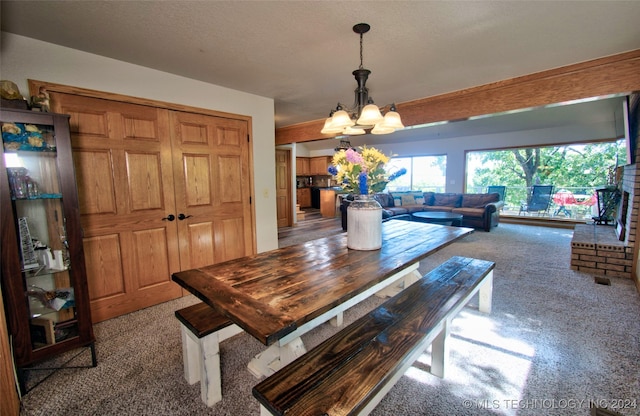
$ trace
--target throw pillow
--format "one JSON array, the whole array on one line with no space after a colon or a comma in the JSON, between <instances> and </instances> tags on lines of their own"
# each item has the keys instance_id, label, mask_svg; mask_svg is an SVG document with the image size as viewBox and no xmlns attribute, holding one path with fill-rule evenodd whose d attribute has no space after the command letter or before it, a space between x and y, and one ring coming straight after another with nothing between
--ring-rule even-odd
<instances>
[{"instance_id":1,"label":"throw pillow","mask_svg":"<svg viewBox=\"0 0 640 416\"><path fill-rule=\"evenodd\" d=\"M401 201L403 206L408 205L412 205L416 204L415 197L412 195L402 195L401 197Z\"/></svg>"},{"instance_id":2,"label":"throw pillow","mask_svg":"<svg viewBox=\"0 0 640 416\"><path fill-rule=\"evenodd\" d=\"M397 207L402 206L402 200L401 196L397 196L395 195L393 196L394 206Z\"/></svg>"}]
</instances>

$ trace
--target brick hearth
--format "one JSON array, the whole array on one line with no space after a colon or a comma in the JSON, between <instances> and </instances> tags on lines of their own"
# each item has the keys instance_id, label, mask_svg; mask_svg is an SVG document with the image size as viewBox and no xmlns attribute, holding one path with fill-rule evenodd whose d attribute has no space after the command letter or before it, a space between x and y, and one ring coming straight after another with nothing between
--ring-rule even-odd
<instances>
[{"instance_id":1,"label":"brick hearth","mask_svg":"<svg viewBox=\"0 0 640 416\"><path fill-rule=\"evenodd\" d=\"M631 278L631 272L633 261L633 247L627 245L616 236L615 227L606 225L580 224L575 226L571 246L571 269L594 275L613 277Z\"/></svg>"}]
</instances>

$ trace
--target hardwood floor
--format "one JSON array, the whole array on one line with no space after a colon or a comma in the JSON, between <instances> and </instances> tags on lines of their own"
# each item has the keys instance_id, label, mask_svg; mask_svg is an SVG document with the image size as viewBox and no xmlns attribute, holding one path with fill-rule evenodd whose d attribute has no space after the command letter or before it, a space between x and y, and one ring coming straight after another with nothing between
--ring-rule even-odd
<instances>
[{"instance_id":1,"label":"hardwood floor","mask_svg":"<svg viewBox=\"0 0 640 416\"><path fill-rule=\"evenodd\" d=\"M315 238L319 238L336 233L343 232L341 225L341 217L329 218L323 218L320 213L319 209L308 208L303 210L305 211L305 219L298 221L297 225L290 227L284 227L278 228L278 238L280 242L294 239L307 241Z\"/></svg>"}]
</instances>

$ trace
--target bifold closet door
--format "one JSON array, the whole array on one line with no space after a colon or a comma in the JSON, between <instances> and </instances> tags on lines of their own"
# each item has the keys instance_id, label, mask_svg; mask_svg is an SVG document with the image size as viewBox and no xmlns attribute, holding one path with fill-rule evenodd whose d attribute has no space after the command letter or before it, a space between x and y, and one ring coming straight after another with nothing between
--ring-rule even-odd
<instances>
[{"instance_id":1,"label":"bifold closet door","mask_svg":"<svg viewBox=\"0 0 640 416\"><path fill-rule=\"evenodd\" d=\"M84 238L84 247L93 322L98 322L182 296L186 293L170 279L172 273L253 254L254 248L254 228L251 207L250 147L247 120L212 116L50 90L53 111L70 115L71 134Z\"/></svg>"}]
</instances>

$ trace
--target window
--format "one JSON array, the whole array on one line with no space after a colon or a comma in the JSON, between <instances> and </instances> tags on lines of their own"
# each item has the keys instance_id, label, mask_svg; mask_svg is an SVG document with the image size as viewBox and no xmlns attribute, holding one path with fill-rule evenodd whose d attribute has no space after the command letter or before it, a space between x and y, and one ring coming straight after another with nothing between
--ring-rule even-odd
<instances>
[{"instance_id":1,"label":"window","mask_svg":"<svg viewBox=\"0 0 640 416\"><path fill-rule=\"evenodd\" d=\"M573 197L569 208L558 198L552 204L551 217L562 216L577 219L591 218L590 206L596 201L589 197L595 194L596 189L615 182L616 168L626 164L626 143L624 139L615 141L540 147L471 151L467 152L466 161L466 192L473 193L487 192L487 187L492 185L506 186L505 207L503 213L508 214L520 215L522 206L527 203L533 185L553 185L554 194L560 193L574 196L577 202L573 204Z\"/></svg>"},{"instance_id":2,"label":"window","mask_svg":"<svg viewBox=\"0 0 640 416\"><path fill-rule=\"evenodd\" d=\"M407 174L400 177L387 185L387 190L391 192L414 190L444 192L446 181L446 155L440 155L436 156L426 156L404 157L392 158L388 164L388 172L394 172L403 167L407 170Z\"/></svg>"}]
</instances>

